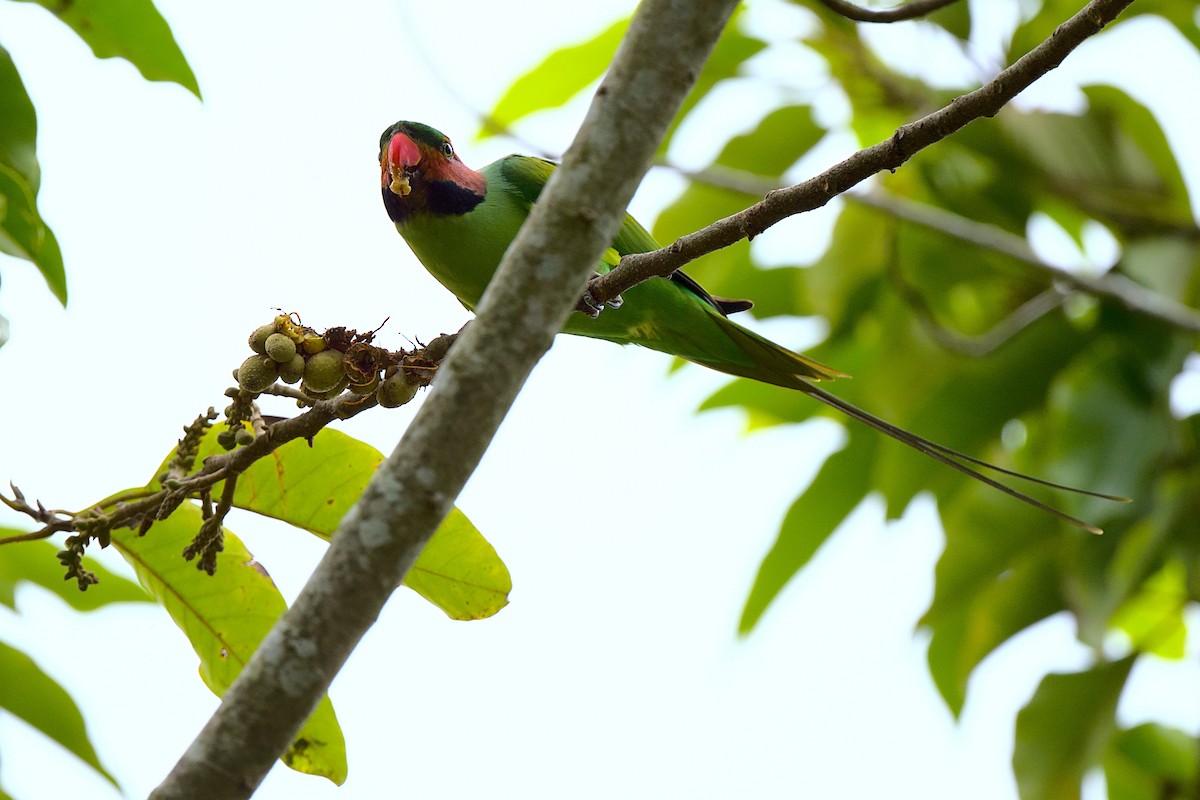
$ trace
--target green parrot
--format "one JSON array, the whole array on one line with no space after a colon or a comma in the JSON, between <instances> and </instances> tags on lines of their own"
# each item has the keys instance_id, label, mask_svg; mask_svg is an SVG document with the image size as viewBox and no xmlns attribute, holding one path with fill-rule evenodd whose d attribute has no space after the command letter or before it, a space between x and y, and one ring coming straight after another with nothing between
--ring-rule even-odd
<instances>
[{"instance_id":1,"label":"green parrot","mask_svg":"<svg viewBox=\"0 0 1200 800\"><path fill-rule=\"evenodd\" d=\"M557 165L543 159L512 154L475 171L460 161L448 137L428 125L402 120L385 129L380 141L381 190L385 209L401 235L427 270L473 312L505 253ZM815 386L813 382L850 376L791 351L733 322L727 315L750 308L751 303L715 297L678 270L668 278L653 278L633 287L604 308L585 294L581 304L586 313L572 313L563 332L651 348L729 374L799 391L967 475L1083 529L1099 534L1099 529L1004 484L972 467L980 467L1048 487L1120 501L1125 499L1060 485L1005 469L935 443L878 418ZM617 236L596 271L603 274L616 266L623 254L654 251L660 247L639 222L627 214Z\"/></svg>"}]
</instances>

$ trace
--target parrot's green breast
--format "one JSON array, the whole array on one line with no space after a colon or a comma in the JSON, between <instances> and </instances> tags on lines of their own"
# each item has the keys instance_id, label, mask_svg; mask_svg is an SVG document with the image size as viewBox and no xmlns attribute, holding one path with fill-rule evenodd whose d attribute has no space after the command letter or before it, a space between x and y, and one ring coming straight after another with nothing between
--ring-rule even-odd
<instances>
[{"instance_id":1,"label":"parrot's green breast","mask_svg":"<svg viewBox=\"0 0 1200 800\"><path fill-rule=\"evenodd\" d=\"M506 251L528 214L528 210L513 193L500 190L503 179L494 174L488 175L490 166L481 171L487 179L489 188L486 200L467 213L459 215L415 215L397 225L398 230L427 270L468 308L473 311Z\"/></svg>"}]
</instances>

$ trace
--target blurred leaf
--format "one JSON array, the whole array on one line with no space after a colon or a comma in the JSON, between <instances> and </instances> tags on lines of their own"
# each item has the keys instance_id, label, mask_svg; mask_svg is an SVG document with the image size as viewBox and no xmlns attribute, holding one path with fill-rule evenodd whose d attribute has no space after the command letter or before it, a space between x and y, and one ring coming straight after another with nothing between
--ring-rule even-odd
<instances>
[{"instance_id":1,"label":"blurred leaf","mask_svg":"<svg viewBox=\"0 0 1200 800\"><path fill-rule=\"evenodd\" d=\"M981 485L973 486L947 508L942 509L947 535L946 550L937 563L934 599L919 624L932 633L927 656L931 676L951 712L957 717L965 704L969 679L975 668L1001 644L1032 625L1064 609L1065 603L1059 588L1056 572L1060 535L1084 536L1088 534L1059 534L1061 526L1057 520L1032 508L1014 507L1014 502Z\"/></svg>"},{"instance_id":2,"label":"blurred leaf","mask_svg":"<svg viewBox=\"0 0 1200 800\"><path fill-rule=\"evenodd\" d=\"M766 48L766 43L741 31L739 25L741 9L737 9L731 18L692 88L685 97L677 114L669 126L659 147L659 156L666 153L680 124L695 107L720 83L739 75L743 64Z\"/></svg>"},{"instance_id":3,"label":"blurred leaf","mask_svg":"<svg viewBox=\"0 0 1200 800\"><path fill-rule=\"evenodd\" d=\"M31 541L0 546L0 603L15 609L15 589L23 581L37 585L55 594L77 611L91 611L114 602L147 602L152 599L137 585L112 572L90 557L84 557L84 567L96 574L100 582L85 592L79 590L77 582L64 582L65 567L61 566L55 555L59 548L49 541ZM0 538L18 535L24 531L0 527Z\"/></svg>"},{"instance_id":4,"label":"blurred leaf","mask_svg":"<svg viewBox=\"0 0 1200 800\"><path fill-rule=\"evenodd\" d=\"M215 575L209 576L180 555L201 527L202 517L199 508L188 501L165 520L156 522L148 534L140 537L133 531L124 528L112 532L112 543L135 570L144 587L165 608L188 639L200 659L200 676L217 697L224 694L287 605L265 570L231 531L224 531L224 550L218 555ZM340 786L347 774L345 742L329 698L325 696L281 759L290 767L304 773L323 776Z\"/></svg>"},{"instance_id":5,"label":"blurred leaf","mask_svg":"<svg viewBox=\"0 0 1200 800\"><path fill-rule=\"evenodd\" d=\"M1089 102L1088 113L1081 116L1041 112L1018 113L1007 110L997 118L1013 145L1043 174L1047 189L1061 198L1068 198L1093 217L1118 230L1133 233L1171 228L1195 228L1181 172L1159 126L1149 111L1116 88L1092 85L1084 90Z\"/></svg>"},{"instance_id":6,"label":"blurred leaf","mask_svg":"<svg viewBox=\"0 0 1200 800\"><path fill-rule=\"evenodd\" d=\"M24 653L0 641L0 685L6 688L0 692L0 707L18 717L56 742L90 766L112 784L119 787L115 779L102 765L88 736L84 719L75 701L56 681L39 668L35 662Z\"/></svg>"},{"instance_id":7,"label":"blurred leaf","mask_svg":"<svg viewBox=\"0 0 1200 800\"><path fill-rule=\"evenodd\" d=\"M1151 653L1164 658L1179 659L1184 657L1187 631L1183 613L1187 602L1186 569L1180 561L1170 561L1140 585L1138 592L1128 599L1113 615L1110 625L1125 632L1137 651Z\"/></svg>"},{"instance_id":8,"label":"blurred leaf","mask_svg":"<svg viewBox=\"0 0 1200 800\"><path fill-rule=\"evenodd\" d=\"M1008 62L1011 63L1051 36L1057 26L1079 11L1081 5L1073 0L1043 0L1038 13L1029 15L1014 33L1008 51ZM1142 14L1152 14L1162 17L1175 26L1195 47L1200 48L1200 31L1197 27L1194 4L1175 0L1140 0L1123 12L1117 26L1123 21Z\"/></svg>"},{"instance_id":9,"label":"blurred leaf","mask_svg":"<svg viewBox=\"0 0 1200 800\"><path fill-rule=\"evenodd\" d=\"M320 431L311 444L302 440L291 441L251 466L238 479L233 506L285 521L328 540L347 511L355 504L384 457L378 450L337 430L327 428ZM506 605L512 581L507 569L492 546L459 510L453 509L424 549L403 582L444 611L450 618L463 620L490 617ZM220 430L212 428L203 441L197 461L224 451L215 441ZM223 483L213 487L214 496L219 494Z\"/></svg>"},{"instance_id":10,"label":"blurred leaf","mask_svg":"<svg viewBox=\"0 0 1200 800\"><path fill-rule=\"evenodd\" d=\"M784 520L777 540L763 560L739 620L739 633L749 633L761 618L769 605L798 571L803 568L850 512L859 505L871 488L870 464L874 455L877 438L874 432L855 427L850 429L846 446L828 458L813 482L792 505Z\"/></svg>"},{"instance_id":11,"label":"blurred leaf","mask_svg":"<svg viewBox=\"0 0 1200 800\"><path fill-rule=\"evenodd\" d=\"M715 162L719 166L777 179L825 136L825 129L818 125L809 106L803 105L786 105L767 114L752 132L736 136L725 145Z\"/></svg>"},{"instance_id":12,"label":"blurred leaf","mask_svg":"<svg viewBox=\"0 0 1200 800\"><path fill-rule=\"evenodd\" d=\"M1101 759L1114 730L1116 705L1135 659L1129 658L1098 665L1084 672L1046 675L1030 701L1017 716L1013 765L1021 800L1077 800L1080 796L1080 785L1085 773Z\"/></svg>"},{"instance_id":13,"label":"blurred leaf","mask_svg":"<svg viewBox=\"0 0 1200 800\"><path fill-rule=\"evenodd\" d=\"M57 242L52 232L42 219L35 202L40 180L40 170L36 156L36 118L33 104L7 51L0 47L0 138L0 252L30 261L38 268L53 293L65 306L67 298L66 278Z\"/></svg>"},{"instance_id":14,"label":"blurred leaf","mask_svg":"<svg viewBox=\"0 0 1200 800\"><path fill-rule=\"evenodd\" d=\"M978 120L936 147L920 152L910 161L935 201L967 218L989 221L1023 237L1032 211L1045 210L1071 233L1088 217L1098 220L1120 237L1168 231L1189 234L1196 229L1182 175L1158 122L1148 110L1115 87L1091 86L1083 88L1090 106L1084 115L1003 109L994 120ZM897 178L888 178L891 187Z\"/></svg>"},{"instance_id":15,"label":"blurred leaf","mask_svg":"<svg viewBox=\"0 0 1200 800\"><path fill-rule=\"evenodd\" d=\"M18 173L33 192L37 191L40 179L40 169L36 156L36 138L37 126L34 106L26 91L22 80L7 50L0 46L0 107L5 111L0 117L0 164L5 164Z\"/></svg>"},{"instance_id":16,"label":"blurred leaf","mask_svg":"<svg viewBox=\"0 0 1200 800\"><path fill-rule=\"evenodd\" d=\"M558 107L566 103L605 73L629 25L629 18L624 18L585 42L557 50L531 70L514 81L494 107L489 117L501 128L507 128L517 121L535 112ZM499 133L486 126L480 132L480 138Z\"/></svg>"},{"instance_id":17,"label":"blurred leaf","mask_svg":"<svg viewBox=\"0 0 1200 800\"><path fill-rule=\"evenodd\" d=\"M179 48L167 23L150 0L20 0L24 2L35 2L47 9L74 30L91 48L97 58L121 57L133 64L147 80L176 82L200 98L200 92L195 76Z\"/></svg>"},{"instance_id":18,"label":"blurred leaf","mask_svg":"<svg viewBox=\"0 0 1200 800\"><path fill-rule=\"evenodd\" d=\"M814 122L810 107L794 105L780 108L764 117L752 132L736 136L726 144L714 162L714 167L777 179L823 137L826 132ZM742 241L708 255L687 270L717 295L754 297L755 303L754 316L765 317L792 312L797 302L802 302L803 278L792 268L760 269L751 262L749 243ZM717 218L734 214L761 199L760 194L740 192L706 183L701 180L692 180L682 195L657 217L652 234L658 242L669 242L704 227Z\"/></svg>"},{"instance_id":19,"label":"blurred leaf","mask_svg":"<svg viewBox=\"0 0 1200 800\"><path fill-rule=\"evenodd\" d=\"M629 19L624 18L585 42L560 49L511 84L489 115L491 122L502 129L535 112L562 106L604 75L628 27ZM737 26L738 12L735 12L699 77L667 132L660 148L660 153L665 152L678 124L717 83L737 75L742 64L765 47L764 43L741 32ZM497 132L485 125L481 137Z\"/></svg>"},{"instance_id":20,"label":"blurred leaf","mask_svg":"<svg viewBox=\"0 0 1200 800\"><path fill-rule=\"evenodd\" d=\"M1161 800L1165 798L1186 797L1196 781L1198 743L1195 737L1183 731L1151 723L1146 723L1130 729L1120 730L1112 737L1104 762L1109 800Z\"/></svg>"},{"instance_id":21,"label":"blurred leaf","mask_svg":"<svg viewBox=\"0 0 1200 800\"><path fill-rule=\"evenodd\" d=\"M1120 271L1138 283L1158 293L1186 304L1194 302L1197 296L1195 287L1200 270L1200 249L1195 242L1181 236L1152 235L1138 238L1126 244L1120 258L1119 267Z\"/></svg>"},{"instance_id":22,"label":"blurred leaf","mask_svg":"<svg viewBox=\"0 0 1200 800\"><path fill-rule=\"evenodd\" d=\"M804 43L825 59L833 82L845 95L851 107L852 115L850 123L860 145L871 145L889 138L899 126L924 113L930 112L943 102L942 94L916 79L889 68L863 40L858 25L831 11L822 16L822 25L803 39Z\"/></svg>"},{"instance_id":23,"label":"blurred leaf","mask_svg":"<svg viewBox=\"0 0 1200 800\"><path fill-rule=\"evenodd\" d=\"M960 0L933 12L924 18L945 30L965 44L969 41L971 30L971 16L969 8L969 3L965 0Z\"/></svg>"}]
</instances>

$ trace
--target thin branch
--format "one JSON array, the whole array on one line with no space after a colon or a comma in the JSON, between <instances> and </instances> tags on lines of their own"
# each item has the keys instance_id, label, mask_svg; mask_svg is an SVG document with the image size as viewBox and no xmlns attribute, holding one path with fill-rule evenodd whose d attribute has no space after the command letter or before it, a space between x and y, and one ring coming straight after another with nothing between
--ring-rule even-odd
<instances>
[{"instance_id":1,"label":"thin branch","mask_svg":"<svg viewBox=\"0 0 1200 800\"><path fill-rule=\"evenodd\" d=\"M1091 276L1051 264L1038 256L1024 238L992 225L978 222L945 210L899 197L876 193L848 193L847 199L878 209L897 217L938 231L949 236L993 250L1023 262L1055 281L1094 296L1109 299L1131 311L1187 331L1200 332L1200 312L1144 287L1121 274L1113 272L1099 276Z\"/></svg>"},{"instance_id":2,"label":"thin branch","mask_svg":"<svg viewBox=\"0 0 1200 800\"><path fill-rule=\"evenodd\" d=\"M477 316L448 355L435 387L391 456L375 474L355 508L344 517L328 551L292 607L273 628L224 697L222 705L151 798L247 798L290 742L444 517L485 451L522 384L561 328L584 287L586 279L619 228L624 211L669 125L736 6L736 0L647 0L638 7L627 34L575 140L501 264L482 299Z\"/></svg>"},{"instance_id":3,"label":"thin branch","mask_svg":"<svg viewBox=\"0 0 1200 800\"><path fill-rule=\"evenodd\" d=\"M891 272L899 295L909 306L929 337L939 346L948 351L974 358L980 358L994 352L1035 322L1063 305L1066 297L1060 292L1052 288L1039 293L1025 302L982 334L967 335L951 329L941 323L919 290L895 269Z\"/></svg>"},{"instance_id":4,"label":"thin branch","mask_svg":"<svg viewBox=\"0 0 1200 800\"><path fill-rule=\"evenodd\" d=\"M897 169L917 152L945 138L979 117L993 116L1016 95L1062 62L1077 46L1111 22L1133 0L1094 0L1056 29L1053 35L976 91L959 97L943 108L899 129L887 140L863 150L804 183L769 193L761 202L680 239L658 251L626 255L616 269L589 282L589 291L597 301L609 300L650 277L665 277L694 259L744 239L750 239L787 217L819 208L877 172Z\"/></svg>"},{"instance_id":5,"label":"thin branch","mask_svg":"<svg viewBox=\"0 0 1200 800\"><path fill-rule=\"evenodd\" d=\"M864 8L846 0L818 0L825 7L842 16L855 21L874 23L888 23L909 20L924 16L951 4L957 0L917 0L903 5L877 10Z\"/></svg>"},{"instance_id":6,"label":"thin branch","mask_svg":"<svg viewBox=\"0 0 1200 800\"><path fill-rule=\"evenodd\" d=\"M1132 312L1187 331L1200 332L1200 312L1151 290L1116 272L1093 276L1055 265L1038 256L1026 239L993 225L973 220L950 211L880 191L856 192L844 193L843 199L873 208L895 217L977 246L991 250L1019 261L1057 282L1093 296L1110 300ZM717 166L695 171L686 170L661 162L660 166L693 180L750 195L766 195L782 188L778 181L751 173Z\"/></svg>"}]
</instances>

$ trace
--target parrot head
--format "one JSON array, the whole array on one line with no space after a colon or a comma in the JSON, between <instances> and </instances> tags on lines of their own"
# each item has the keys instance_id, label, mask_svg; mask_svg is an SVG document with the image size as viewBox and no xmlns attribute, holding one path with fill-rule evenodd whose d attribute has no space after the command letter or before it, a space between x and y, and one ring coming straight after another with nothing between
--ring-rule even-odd
<instances>
[{"instance_id":1,"label":"parrot head","mask_svg":"<svg viewBox=\"0 0 1200 800\"><path fill-rule=\"evenodd\" d=\"M384 204L392 221L400 224L415 214L462 215L472 210L486 198L486 181L483 175L469 168L459 160L448 137L429 126L417 122L401 121L384 130L380 142L381 186Z\"/></svg>"}]
</instances>

